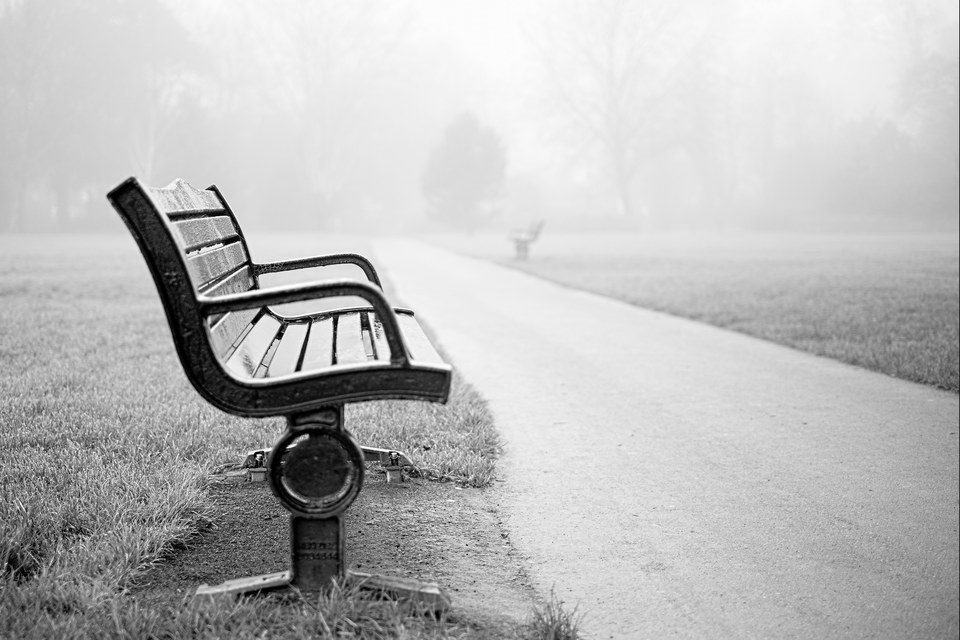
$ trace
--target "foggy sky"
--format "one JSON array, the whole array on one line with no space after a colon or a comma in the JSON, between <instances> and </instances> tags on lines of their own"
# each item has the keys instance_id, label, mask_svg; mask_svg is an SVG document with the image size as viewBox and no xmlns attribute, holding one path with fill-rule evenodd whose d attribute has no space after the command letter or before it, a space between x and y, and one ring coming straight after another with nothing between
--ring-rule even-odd
<instances>
[{"instance_id":1,"label":"foggy sky","mask_svg":"<svg viewBox=\"0 0 960 640\"><path fill-rule=\"evenodd\" d=\"M130 174L160 186L179 176L201 185L218 182L235 208L262 222L267 202L281 205L268 218L296 228L418 228L457 220L425 220L422 172L430 155L458 115L471 112L500 137L508 165L492 226L545 218L576 225L636 220L635 228L776 226L855 227L874 217L893 227L956 227L957 4L944 0L727 0L720 2L481 0L386 2L169 0L136 4L118 0L87 11L72 2L0 1L3 173L0 229L29 229L63 225L98 226L100 193ZM113 61L121 44L127 48L123 65Z\"/></svg>"}]
</instances>

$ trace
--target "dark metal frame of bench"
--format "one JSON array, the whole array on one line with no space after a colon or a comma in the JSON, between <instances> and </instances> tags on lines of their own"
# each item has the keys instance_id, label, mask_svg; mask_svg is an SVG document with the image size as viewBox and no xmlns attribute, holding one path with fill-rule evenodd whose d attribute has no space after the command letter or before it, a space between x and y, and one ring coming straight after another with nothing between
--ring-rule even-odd
<instances>
[{"instance_id":1,"label":"dark metal frame of bench","mask_svg":"<svg viewBox=\"0 0 960 640\"><path fill-rule=\"evenodd\" d=\"M209 247L241 247L245 260L250 255L245 238L233 213L215 186L201 192L180 180L163 189L147 189L132 177L107 195L130 230L146 260L163 303L178 354L190 382L205 399L225 411L242 416L272 416L308 413L319 406L377 399L413 399L442 402L449 396L450 367L434 356L422 362L414 360L399 325L402 316L413 319L411 310L392 309L379 288L380 282L372 263L357 254L338 254L266 264L227 264L233 273L212 273L215 277L198 285L191 281L191 271L205 278L215 268L206 263L189 264L186 253L197 252L195 260ZM359 311L345 308L291 319L276 313L269 306L345 295L364 298L383 326L391 360L353 367L333 367L282 378L240 380L226 373L203 324L207 319L240 310L260 309L287 323L299 323ZM332 280L261 289L258 278L262 274L333 265L354 263L363 270L370 282ZM192 243L183 226L176 228L173 224L227 218L231 228L219 220L210 223L214 235L194 234L205 239ZM237 266L251 268L249 288L239 291L226 279L236 274Z\"/></svg>"},{"instance_id":2,"label":"dark metal frame of bench","mask_svg":"<svg viewBox=\"0 0 960 640\"><path fill-rule=\"evenodd\" d=\"M343 576L343 531L340 517L362 485L362 453L343 425L343 403L385 399L410 399L445 403L450 391L451 367L442 361L409 310L392 308L382 293L378 274L368 259L356 254L337 254L265 264L254 263L235 215L215 185L201 191L178 179L164 188L148 188L132 177L111 191L107 196L134 237L148 265L165 311L176 349L189 381L208 402L229 413L248 417L287 416L288 430L271 453L271 487L291 513L292 571L283 579L305 590L323 587L332 577ZM343 469L309 469L299 484L348 482L334 498L289 499L280 477L291 451L284 447L297 438L337 440ZM329 280L260 289L260 275L341 264L357 265L368 281ZM246 374L228 371L227 361L243 346L254 326L267 317L279 324L261 363L248 362ZM290 326L299 326L305 333L292 369L272 377L262 377L274 363L264 364L271 348L275 353ZM274 310L275 305L327 298L358 297L369 305L332 309L304 315L290 315ZM344 318L360 324L349 333L363 340L368 361L340 363L337 330ZM313 327L330 320L328 361L304 370ZM223 592L258 590L257 581L277 587L277 575L247 579ZM326 542L303 538L297 531L325 526ZM330 551L308 554L302 549L317 547ZM357 452L361 466L357 477ZM320 558L312 563L305 556Z\"/></svg>"}]
</instances>

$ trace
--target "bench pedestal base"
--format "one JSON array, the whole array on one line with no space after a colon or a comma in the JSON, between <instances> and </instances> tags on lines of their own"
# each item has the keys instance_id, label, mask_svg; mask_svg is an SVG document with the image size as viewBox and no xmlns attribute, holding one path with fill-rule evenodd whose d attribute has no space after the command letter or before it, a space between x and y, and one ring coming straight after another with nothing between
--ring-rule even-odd
<instances>
[{"instance_id":1,"label":"bench pedestal base","mask_svg":"<svg viewBox=\"0 0 960 640\"><path fill-rule=\"evenodd\" d=\"M411 601L421 605L426 612L437 614L447 611L452 606L448 594L436 583L351 571L347 571L344 581L346 585L379 594L402 601ZM291 570L230 580L211 586L204 584L199 587L194 596L238 596L270 592L298 588L293 584ZM311 591L301 587L300 591Z\"/></svg>"},{"instance_id":2,"label":"bench pedestal base","mask_svg":"<svg viewBox=\"0 0 960 640\"><path fill-rule=\"evenodd\" d=\"M274 494L290 513L291 570L231 580L215 586L200 585L195 596L239 595L283 589L295 589L302 592L317 592L330 588L338 578L350 587L371 591L397 599L416 601L423 610L436 613L444 611L451 605L448 595L434 583L354 572L345 570L344 528L341 515L352 502L362 487L365 461L379 461L387 471L388 479L400 480L401 465L410 463L402 453L390 450L360 447L343 427L343 405L332 405L313 413L288 418L288 429L267 456L263 450L252 452L247 465L251 472L264 470Z\"/></svg>"}]
</instances>

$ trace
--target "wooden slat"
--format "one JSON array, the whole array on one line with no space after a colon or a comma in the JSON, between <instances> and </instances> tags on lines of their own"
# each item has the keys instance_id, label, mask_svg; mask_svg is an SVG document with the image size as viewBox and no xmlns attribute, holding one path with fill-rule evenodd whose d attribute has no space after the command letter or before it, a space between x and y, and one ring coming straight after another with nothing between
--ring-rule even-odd
<instances>
[{"instance_id":1,"label":"wooden slat","mask_svg":"<svg viewBox=\"0 0 960 640\"><path fill-rule=\"evenodd\" d=\"M222 279L210 283L203 289L203 293L208 296L220 296L235 293L246 292L253 288L254 282L251 269L248 267L243 267L230 275Z\"/></svg>"},{"instance_id":2,"label":"wooden slat","mask_svg":"<svg viewBox=\"0 0 960 640\"><path fill-rule=\"evenodd\" d=\"M310 371L330 367L333 359L333 319L315 320L311 325L300 371Z\"/></svg>"},{"instance_id":3,"label":"wooden slat","mask_svg":"<svg viewBox=\"0 0 960 640\"><path fill-rule=\"evenodd\" d=\"M254 378L261 378L265 377L281 341L275 335L254 374Z\"/></svg>"},{"instance_id":4,"label":"wooden slat","mask_svg":"<svg viewBox=\"0 0 960 640\"><path fill-rule=\"evenodd\" d=\"M211 281L231 271L249 260L240 242L235 242L225 246L190 256L187 260L187 268L194 285L199 289Z\"/></svg>"},{"instance_id":5,"label":"wooden slat","mask_svg":"<svg viewBox=\"0 0 960 640\"><path fill-rule=\"evenodd\" d=\"M309 325L305 324L291 324L286 327L277 349L270 363L267 375L273 377L295 372L303 349Z\"/></svg>"},{"instance_id":6,"label":"wooden slat","mask_svg":"<svg viewBox=\"0 0 960 640\"><path fill-rule=\"evenodd\" d=\"M226 363L226 367L242 375L250 376L254 375L271 345L280 327L279 321L269 315L263 315L237 347Z\"/></svg>"},{"instance_id":7,"label":"wooden slat","mask_svg":"<svg viewBox=\"0 0 960 640\"><path fill-rule=\"evenodd\" d=\"M160 212L173 216L190 212L223 211L223 206L214 193L210 191L197 189L182 179L178 179L165 187L161 188L149 188L148 192L155 205Z\"/></svg>"},{"instance_id":8,"label":"wooden slat","mask_svg":"<svg viewBox=\"0 0 960 640\"><path fill-rule=\"evenodd\" d=\"M391 353L382 324L376 317L375 313L368 313L367 316L370 329L370 334L372 338L374 349L376 359L382 361L389 361Z\"/></svg>"},{"instance_id":9,"label":"wooden slat","mask_svg":"<svg viewBox=\"0 0 960 640\"><path fill-rule=\"evenodd\" d=\"M337 364L361 363L366 362L368 358L363 346L361 331L360 313L349 313L337 317L336 338L336 347L335 360Z\"/></svg>"},{"instance_id":10,"label":"wooden slat","mask_svg":"<svg viewBox=\"0 0 960 640\"><path fill-rule=\"evenodd\" d=\"M416 319L412 316L408 314L397 314L398 321L403 334L412 359L421 362L430 363L443 364L444 362L424 333Z\"/></svg>"},{"instance_id":11,"label":"wooden slat","mask_svg":"<svg viewBox=\"0 0 960 640\"><path fill-rule=\"evenodd\" d=\"M367 360L371 360L376 359L375 349L374 349L372 336L370 332L370 327L365 323L361 323L362 339L362 344Z\"/></svg>"},{"instance_id":12,"label":"wooden slat","mask_svg":"<svg viewBox=\"0 0 960 640\"><path fill-rule=\"evenodd\" d=\"M224 243L237 237L237 232L229 216L211 216L209 217L195 218L174 222L172 226L182 249L186 251L191 251L217 243Z\"/></svg>"},{"instance_id":13,"label":"wooden slat","mask_svg":"<svg viewBox=\"0 0 960 640\"><path fill-rule=\"evenodd\" d=\"M236 342L238 337L254 319L258 312L257 308L227 313L214 322L209 331L211 343L218 358L222 359Z\"/></svg>"},{"instance_id":14,"label":"wooden slat","mask_svg":"<svg viewBox=\"0 0 960 640\"><path fill-rule=\"evenodd\" d=\"M254 287L254 280L252 274L252 270L248 267L243 267L229 275L218 280L214 280L202 289L202 293L209 296L220 296L235 293L239 293L248 291ZM215 322L224 314L217 314L209 318L210 322Z\"/></svg>"}]
</instances>

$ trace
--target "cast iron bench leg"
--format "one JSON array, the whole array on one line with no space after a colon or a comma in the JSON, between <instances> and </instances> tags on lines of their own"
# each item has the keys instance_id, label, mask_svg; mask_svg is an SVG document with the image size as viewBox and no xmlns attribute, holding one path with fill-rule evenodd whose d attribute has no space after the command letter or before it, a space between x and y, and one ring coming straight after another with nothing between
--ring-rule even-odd
<instances>
[{"instance_id":1,"label":"cast iron bench leg","mask_svg":"<svg viewBox=\"0 0 960 640\"><path fill-rule=\"evenodd\" d=\"M413 599L437 611L449 608L449 597L434 583L349 572L345 570L344 532L342 516L360 491L363 482L364 462L370 454L363 452L343 426L343 405L332 405L308 414L289 418L287 430L269 454L271 464L267 473L273 492L291 515L291 570L229 581L216 586L200 585L196 595L234 595L291 587L310 592L325 589L335 580L345 580L365 589L379 592L403 599ZM399 453L386 450L375 450L376 456L385 451L389 462L399 469Z\"/></svg>"}]
</instances>

